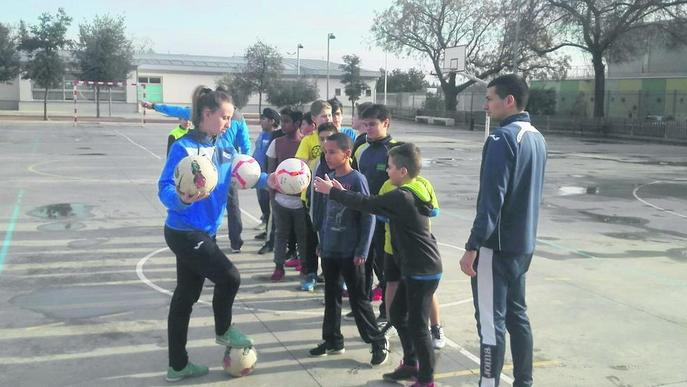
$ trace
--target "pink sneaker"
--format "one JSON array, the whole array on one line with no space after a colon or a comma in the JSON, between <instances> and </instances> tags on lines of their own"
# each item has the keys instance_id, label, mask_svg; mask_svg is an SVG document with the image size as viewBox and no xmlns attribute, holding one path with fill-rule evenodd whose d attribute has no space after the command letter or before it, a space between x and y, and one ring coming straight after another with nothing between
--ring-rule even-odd
<instances>
[{"instance_id":1,"label":"pink sneaker","mask_svg":"<svg viewBox=\"0 0 687 387\"><path fill-rule=\"evenodd\" d=\"M288 260L287 260L284 265L287 267L296 267L300 265L300 263L298 259L296 258L292 258Z\"/></svg>"},{"instance_id":2,"label":"pink sneaker","mask_svg":"<svg viewBox=\"0 0 687 387\"><path fill-rule=\"evenodd\" d=\"M433 381L431 382L422 382L416 381L415 383L410 386L411 387L435 387L435 383Z\"/></svg>"},{"instance_id":3,"label":"pink sneaker","mask_svg":"<svg viewBox=\"0 0 687 387\"><path fill-rule=\"evenodd\" d=\"M303 266L299 263L298 265L294 267L295 270L299 272L302 272L303 270Z\"/></svg>"},{"instance_id":4,"label":"pink sneaker","mask_svg":"<svg viewBox=\"0 0 687 387\"><path fill-rule=\"evenodd\" d=\"M372 294L372 301L381 301L382 299L382 289L379 287L377 287L373 289Z\"/></svg>"},{"instance_id":5,"label":"pink sneaker","mask_svg":"<svg viewBox=\"0 0 687 387\"><path fill-rule=\"evenodd\" d=\"M283 280L285 275L285 273L284 269L280 268L275 268L275 270L272 275L271 277L271 281L274 282L278 282Z\"/></svg>"}]
</instances>

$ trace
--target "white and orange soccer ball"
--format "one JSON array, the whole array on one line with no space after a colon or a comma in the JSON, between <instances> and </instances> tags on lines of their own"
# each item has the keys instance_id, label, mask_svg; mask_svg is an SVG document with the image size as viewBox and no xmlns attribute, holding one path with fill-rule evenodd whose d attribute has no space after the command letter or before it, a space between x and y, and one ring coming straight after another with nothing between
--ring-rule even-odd
<instances>
[{"instance_id":1,"label":"white and orange soccer ball","mask_svg":"<svg viewBox=\"0 0 687 387\"><path fill-rule=\"evenodd\" d=\"M232 183L237 185L241 189L248 189L254 187L261 175L261 168L258 162L252 156L241 154L237 154L234 158L232 166L232 174L231 172Z\"/></svg>"},{"instance_id":2,"label":"white and orange soccer ball","mask_svg":"<svg viewBox=\"0 0 687 387\"><path fill-rule=\"evenodd\" d=\"M218 178L218 173L216 168L210 159L201 155L189 155L182 159L177 165L174 171L174 182L178 192L192 196L200 192L209 194L213 191L217 184Z\"/></svg>"},{"instance_id":3,"label":"white and orange soccer ball","mask_svg":"<svg viewBox=\"0 0 687 387\"><path fill-rule=\"evenodd\" d=\"M241 348L232 348L228 347L226 348L223 360L223 367L226 373L234 377L241 377L249 375L254 371L257 360L257 353L253 346L249 347Z\"/></svg>"},{"instance_id":4,"label":"white and orange soccer ball","mask_svg":"<svg viewBox=\"0 0 687 387\"><path fill-rule=\"evenodd\" d=\"M290 158L281 162L278 166L275 172L277 188L281 193L295 195L304 191L310 183L311 179L311 172L307 164L302 160L295 158Z\"/></svg>"}]
</instances>

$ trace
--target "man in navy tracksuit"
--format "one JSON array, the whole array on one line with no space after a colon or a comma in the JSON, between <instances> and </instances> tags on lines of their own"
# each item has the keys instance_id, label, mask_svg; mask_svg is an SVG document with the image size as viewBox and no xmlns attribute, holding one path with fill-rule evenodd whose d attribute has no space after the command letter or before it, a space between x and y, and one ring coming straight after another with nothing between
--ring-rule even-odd
<instances>
[{"instance_id":1,"label":"man in navy tracksuit","mask_svg":"<svg viewBox=\"0 0 687 387\"><path fill-rule=\"evenodd\" d=\"M498 386L505 352L505 330L509 331L514 370L514 387L532 386L533 340L525 303L525 278L534 250L547 154L546 144L542 135L531 125L528 113L524 111L529 93L527 83L518 75L505 75L495 79L488 84L486 109L490 117L501 121L500 127L493 131L486 141L483 149L477 211L469 239L465 246L466 251L460 262L461 270L472 278L471 282L480 344L480 386Z\"/></svg>"}]
</instances>

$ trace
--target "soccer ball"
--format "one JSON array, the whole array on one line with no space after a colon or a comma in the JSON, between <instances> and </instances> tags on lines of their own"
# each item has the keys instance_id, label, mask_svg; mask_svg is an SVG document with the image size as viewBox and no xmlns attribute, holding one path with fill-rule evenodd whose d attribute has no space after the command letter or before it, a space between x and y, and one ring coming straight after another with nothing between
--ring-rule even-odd
<instances>
[{"instance_id":1,"label":"soccer ball","mask_svg":"<svg viewBox=\"0 0 687 387\"><path fill-rule=\"evenodd\" d=\"M302 192L309 186L311 179L311 173L307 164L302 160L295 158L290 158L281 162L278 166L275 172L277 185L279 191L285 194L290 194L294 195Z\"/></svg>"},{"instance_id":2,"label":"soccer ball","mask_svg":"<svg viewBox=\"0 0 687 387\"><path fill-rule=\"evenodd\" d=\"M234 377L242 377L251 374L254 370L257 359L257 353L253 346L249 347L241 348L234 348L228 347L226 348L223 360L223 367L226 373Z\"/></svg>"},{"instance_id":3,"label":"soccer ball","mask_svg":"<svg viewBox=\"0 0 687 387\"><path fill-rule=\"evenodd\" d=\"M237 184L240 189L248 189L253 187L259 180L261 173L261 168L259 164L255 159L248 155L241 154L237 154L234 158L232 166L232 173L231 175L233 184Z\"/></svg>"},{"instance_id":4,"label":"soccer ball","mask_svg":"<svg viewBox=\"0 0 687 387\"><path fill-rule=\"evenodd\" d=\"M182 159L177 165L174 172L174 182L178 192L190 195L194 195L199 192L210 194L217 185L218 177L218 173L216 168L210 159L204 156L198 155L191 155Z\"/></svg>"}]
</instances>

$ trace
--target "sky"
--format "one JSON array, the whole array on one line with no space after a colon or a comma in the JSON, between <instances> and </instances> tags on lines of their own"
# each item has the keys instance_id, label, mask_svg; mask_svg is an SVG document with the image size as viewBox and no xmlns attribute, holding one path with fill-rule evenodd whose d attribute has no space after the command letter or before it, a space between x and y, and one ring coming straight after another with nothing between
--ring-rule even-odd
<instances>
[{"instance_id":1,"label":"sky","mask_svg":"<svg viewBox=\"0 0 687 387\"><path fill-rule=\"evenodd\" d=\"M74 40L77 36L79 24L90 21L97 15L125 16L128 36L139 42L145 42L157 53L226 56L242 55L247 47L259 40L278 49L283 56L295 58L297 43L304 45L300 52L301 58L327 60L327 37L330 32L337 36L330 44L330 61L340 62L343 55L355 54L361 58L361 67L370 71L385 67L385 53L375 45L370 29L376 12L381 12L392 4L392 0L299 1L253 0L236 1L199 0L195 1L125 0L108 1L100 0L66 0L50 1L25 0L4 2L0 22L17 27L20 20L34 25L42 12L55 13L61 6L73 20L67 35ZM430 61L387 54L388 69L417 67L429 72Z\"/></svg>"}]
</instances>

